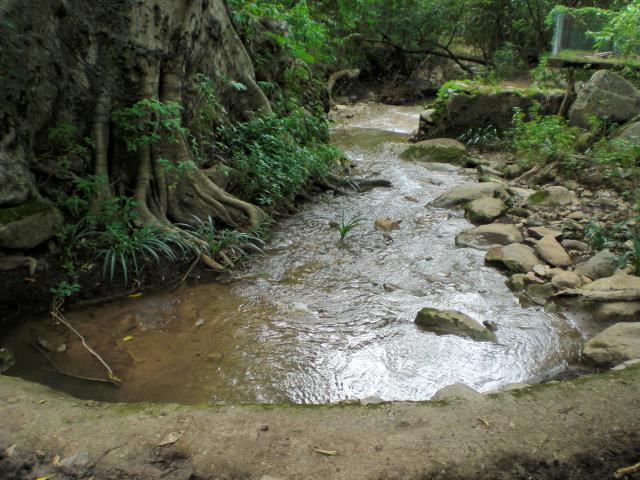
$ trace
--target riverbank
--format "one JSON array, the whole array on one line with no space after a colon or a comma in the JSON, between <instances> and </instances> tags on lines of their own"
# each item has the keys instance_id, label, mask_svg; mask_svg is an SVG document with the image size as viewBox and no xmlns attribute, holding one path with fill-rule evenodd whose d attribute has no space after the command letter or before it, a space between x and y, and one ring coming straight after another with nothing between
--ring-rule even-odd
<instances>
[{"instance_id":1,"label":"riverbank","mask_svg":"<svg viewBox=\"0 0 640 480\"><path fill-rule=\"evenodd\" d=\"M396 403L362 406L358 404L311 407L234 405L193 407L148 404L124 405L81 401L25 381L0 376L0 452L0 477L23 480L52 475L63 480L82 478L107 479L238 479L255 480L298 479L401 480L422 479L609 479L616 470L636 463L640 458L640 366L621 371L583 377L575 381L549 384L512 392L444 402Z\"/></svg>"}]
</instances>

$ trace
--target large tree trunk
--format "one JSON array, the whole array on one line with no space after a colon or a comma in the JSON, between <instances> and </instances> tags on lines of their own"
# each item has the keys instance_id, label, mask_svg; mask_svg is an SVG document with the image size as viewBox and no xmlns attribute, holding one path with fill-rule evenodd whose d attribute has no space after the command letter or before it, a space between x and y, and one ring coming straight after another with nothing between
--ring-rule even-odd
<instances>
[{"instance_id":1,"label":"large tree trunk","mask_svg":"<svg viewBox=\"0 0 640 480\"><path fill-rule=\"evenodd\" d=\"M95 146L92 164L72 166L74 175L101 175L109 179L99 193L99 198L107 198L114 191L135 197L142 221L171 228L172 222L190 222L194 215L204 218L209 216L231 226L256 225L264 216L260 209L229 194L211 182L202 171L196 170L175 181L175 188L169 188L171 181L157 161L161 157L177 163L190 159L191 153L185 139L175 144L162 143L127 152L110 119L113 112L145 98L180 103L188 113L196 100L196 79L199 73L214 78L221 76L245 84L247 91L226 91L222 100L231 121L243 119L254 111L270 111L269 102L256 83L252 63L232 26L224 0L51 0L7 0L0 9L0 207L21 204L39 196L37 172L55 170L55 165L42 165L49 149L48 131L63 122L76 126L80 136L92 137Z\"/></svg>"}]
</instances>

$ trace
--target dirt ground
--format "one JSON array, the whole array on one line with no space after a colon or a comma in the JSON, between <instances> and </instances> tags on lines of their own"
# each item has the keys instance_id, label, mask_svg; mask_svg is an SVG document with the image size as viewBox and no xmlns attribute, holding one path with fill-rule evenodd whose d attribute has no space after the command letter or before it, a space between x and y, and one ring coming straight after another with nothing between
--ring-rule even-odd
<instances>
[{"instance_id":1,"label":"dirt ground","mask_svg":"<svg viewBox=\"0 0 640 480\"><path fill-rule=\"evenodd\" d=\"M249 480L310 479L388 480L414 479L611 479L616 470L640 462L640 366L619 372L582 377L570 382L554 383L467 401L381 404L375 405L344 404L324 407L233 405L189 407L174 405L119 405L77 400L33 383L0 376L0 479L143 479L245 479Z\"/></svg>"}]
</instances>

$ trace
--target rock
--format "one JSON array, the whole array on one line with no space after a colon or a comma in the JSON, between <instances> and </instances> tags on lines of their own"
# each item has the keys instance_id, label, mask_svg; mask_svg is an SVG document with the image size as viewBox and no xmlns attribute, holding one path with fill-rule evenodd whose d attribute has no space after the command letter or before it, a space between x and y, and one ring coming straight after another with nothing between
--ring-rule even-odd
<instances>
[{"instance_id":1,"label":"rock","mask_svg":"<svg viewBox=\"0 0 640 480\"><path fill-rule=\"evenodd\" d=\"M593 307L592 312L593 316L597 321L610 323L617 322L631 322L640 320L640 302L619 302L603 303L597 302Z\"/></svg>"},{"instance_id":2,"label":"rock","mask_svg":"<svg viewBox=\"0 0 640 480\"><path fill-rule=\"evenodd\" d=\"M621 371L626 369L632 366L640 364L640 359L634 359L622 363L611 369L613 371Z\"/></svg>"},{"instance_id":3,"label":"rock","mask_svg":"<svg viewBox=\"0 0 640 480\"><path fill-rule=\"evenodd\" d=\"M582 287L583 283L580 276L573 272L563 272L553 276L551 282L554 287L559 290L572 289L577 289Z\"/></svg>"},{"instance_id":4,"label":"rock","mask_svg":"<svg viewBox=\"0 0 640 480\"><path fill-rule=\"evenodd\" d=\"M18 207L0 209L0 248L13 249L31 249L43 243L52 238L63 221L62 214L53 206L42 201L35 200Z\"/></svg>"},{"instance_id":5,"label":"rock","mask_svg":"<svg viewBox=\"0 0 640 480\"><path fill-rule=\"evenodd\" d=\"M420 114L420 122L426 124L433 125L433 116L436 110L434 109L427 109Z\"/></svg>"},{"instance_id":6,"label":"rock","mask_svg":"<svg viewBox=\"0 0 640 480\"><path fill-rule=\"evenodd\" d=\"M626 274L619 274L614 276L598 279L582 288L583 290L590 291L610 291L630 289L640 289L640 277L633 276Z\"/></svg>"},{"instance_id":7,"label":"rock","mask_svg":"<svg viewBox=\"0 0 640 480\"><path fill-rule=\"evenodd\" d=\"M578 251L581 252L585 252L589 250L589 244L577 240L567 239L561 242L561 244L565 249Z\"/></svg>"},{"instance_id":8,"label":"rock","mask_svg":"<svg viewBox=\"0 0 640 480\"><path fill-rule=\"evenodd\" d=\"M448 138L441 138L422 141L412 145L399 155L401 159L423 162L448 163L462 166L466 164L467 152L466 146L460 142L456 140Z\"/></svg>"},{"instance_id":9,"label":"rock","mask_svg":"<svg viewBox=\"0 0 640 480\"><path fill-rule=\"evenodd\" d=\"M480 323L463 313L451 310L442 311L434 308L423 308L418 314L414 322L422 328L438 335L449 334L472 338L472 339L482 341L496 341L496 335Z\"/></svg>"},{"instance_id":10,"label":"rock","mask_svg":"<svg viewBox=\"0 0 640 480\"><path fill-rule=\"evenodd\" d=\"M627 361L640 358L640 322L632 323L618 323L608 328L587 342L584 348L584 356L591 363L599 367L611 367Z\"/></svg>"},{"instance_id":11,"label":"rock","mask_svg":"<svg viewBox=\"0 0 640 480\"><path fill-rule=\"evenodd\" d=\"M541 239L548 236L555 238L559 237L561 234L561 232L544 227L532 227L528 229L529 233L532 237L537 239Z\"/></svg>"},{"instance_id":12,"label":"rock","mask_svg":"<svg viewBox=\"0 0 640 480\"><path fill-rule=\"evenodd\" d=\"M430 401L445 401L457 399L460 400L476 400L484 398L480 393L465 384L458 383L443 388L439 390L431 397Z\"/></svg>"},{"instance_id":13,"label":"rock","mask_svg":"<svg viewBox=\"0 0 640 480\"><path fill-rule=\"evenodd\" d=\"M13 366L15 365L15 359L12 353L9 349L5 348L0 348L0 374L2 374L9 370Z\"/></svg>"},{"instance_id":14,"label":"rock","mask_svg":"<svg viewBox=\"0 0 640 480\"><path fill-rule=\"evenodd\" d=\"M466 216L472 222L478 224L486 224L491 223L507 211L507 206L503 201L497 198L480 198L471 202L465 206Z\"/></svg>"},{"instance_id":15,"label":"rock","mask_svg":"<svg viewBox=\"0 0 640 480\"><path fill-rule=\"evenodd\" d=\"M521 291L525 289L525 281L526 275L521 273L515 274L511 276L507 282L507 286L514 291Z\"/></svg>"},{"instance_id":16,"label":"rock","mask_svg":"<svg viewBox=\"0 0 640 480\"><path fill-rule=\"evenodd\" d=\"M415 203L419 203L419 201L416 197L412 196L405 196L404 199L410 202Z\"/></svg>"},{"instance_id":17,"label":"rock","mask_svg":"<svg viewBox=\"0 0 640 480\"><path fill-rule=\"evenodd\" d=\"M395 230L399 230L400 228L401 221L395 221L391 219L387 218L380 218L375 221L375 228L382 231L386 232L390 232Z\"/></svg>"},{"instance_id":18,"label":"rock","mask_svg":"<svg viewBox=\"0 0 640 480\"><path fill-rule=\"evenodd\" d=\"M585 129L589 128L589 117L594 116L609 123L625 123L640 114L640 92L629 82L618 74L605 70L600 70L593 75L579 93L569 112L569 120L571 124Z\"/></svg>"},{"instance_id":19,"label":"rock","mask_svg":"<svg viewBox=\"0 0 640 480\"><path fill-rule=\"evenodd\" d=\"M539 278L535 272L531 271L526 274L524 280L526 285L533 284L543 284L546 282L540 278Z\"/></svg>"},{"instance_id":20,"label":"rock","mask_svg":"<svg viewBox=\"0 0 640 480\"><path fill-rule=\"evenodd\" d=\"M526 199L527 206L532 207L561 207L571 205L574 201L574 195L566 188L562 186L549 186L533 194Z\"/></svg>"},{"instance_id":21,"label":"rock","mask_svg":"<svg viewBox=\"0 0 640 480\"><path fill-rule=\"evenodd\" d=\"M555 291L552 285L548 283L543 283L539 284L531 284L526 287L526 290L529 295L533 297L545 300L549 298L554 295Z\"/></svg>"},{"instance_id":22,"label":"rock","mask_svg":"<svg viewBox=\"0 0 640 480\"><path fill-rule=\"evenodd\" d=\"M79 452L60 461L60 465L67 468L80 467L86 466L90 460L88 452Z\"/></svg>"},{"instance_id":23,"label":"rock","mask_svg":"<svg viewBox=\"0 0 640 480\"><path fill-rule=\"evenodd\" d=\"M525 172L525 168L518 164L511 164L506 167L503 171L505 178L510 179L515 179L520 176Z\"/></svg>"},{"instance_id":24,"label":"rock","mask_svg":"<svg viewBox=\"0 0 640 480\"><path fill-rule=\"evenodd\" d=\"M477 168L479 174L481 175L485 175L499 178L503 177L503 174L499 171L489 166L480 164Z\"/></svg>"},{"instance_id":25,"label":"rock","mask_svg":"<svg viewBox=\"0 0 640 480\"><path fill-rule=\"evenodd\" d=\"M452 86L439 101L434 114L430 116L430 123L420 121L418 134L420 138L432 138L444 136L455 138L475 127L484 128L490 124L495 126L499 130L507 130L512 127L513 109L517 107L527 110L536 102L540 103L545 114L555 113L559 110L564 94L562 90L538 91L530 88L524 89L502 86L484 85L478 82L460 82Z\"/></svg>"},{"instance_id":26,"label":"rock","mask_svg":"<svg viewBox=\"0 0 640 480\"><path fill-rule=\"evenodd\" d=\"M510 186L509 186L507 190L513 196L517 198L515 199L525 199L534 194L535 190Z\"/></svg>"},{"instance_id":27,"label":"rock","mask_svg":"<svg viewBox=\"0 0 640 480\"><path fill-rule=\"evenodd\" d=\"M385 402L386 401L381 398L376 396L371 396L360 399L360 404L365 405L375 405L380 404Z\"/></svg>"},{"instance_id":28,"label":"rock","mask_svg":"<svg viewBox=\"0 0 640 480\"><path fill-rule=\"evenodd\" d=\"M568 216L569 219L579 221L584 219L585 217L584 213L583 213L579 211L575 211L577 212L573 212L570 214Z\"/></svg>"},{"instance_id":29,"label":"rock","mask_svg":"<svg viewBox=\"0 0 640 480\"><path fill-rule=\"evenodd\" d=\"M547 276L547 270L544 264L539 264L534 266L533 271L538 276L543 278Z\"/></svg>"},{"instance_id":30,"label":"rock","mask_svg":"<svg viewBox=\"0 0 640 480\"><path fill-rule=\"evenodd\" d=\"M492 247L487 253L485 257L485 262L490 265L496 265L504 268L513 273L527 273L532 270L534 266L540 263L540 259L536 255L534 249L526 245L514 243L506 246L502 246Z\"/></svg>"},{"instance_id":31,"label":"rock","mask_svg":"<svg viewBox=\"0 0 640 480\"><path fill-rule=\"evenodd\" d=\"M615 272L618 266L618 257L608 250L603 250L585 262L578 264L574 270L578 275L586 276L594 280L609 277Z\"/></svg>"},{"instance_id":32,"label":"rock","mask_svg":"<svg viewBox=\"0 0 640 480\"><path fill-rule=\"evenodd\" d=\"M536 244L535 250L539 257L541 258L551 265L557 267L568 267L573 263L570 257L558 241L552 236L546 236Z\"/></svg>"},{"instance_id":33,"label":"rock","mask_svg":"<svg viewBox=\"0 0 640 480\"><path fill-rule=\"evenodd\" d=\"M430 203L430 206L441 208L453 208L480 198L498 198L502 200L506 200L510 197L504 186L498 183L489 182L487 183L475 183L459 185L449 192L442 195Z\"/></svg>"},{"instance_id":34,"label":"rock","mask_svg":"<svg viewBox=\"0 0 640 480\"><path fill-rule=\"evenodd\" d=\"M635 121L624 126L618 133L615 138L623 141L631 143L636 145L640 145L640 121Z\"/></svg>"},{"instance_id":35,"label":"rock","mask_svg":"<svg viewBox=\"0 0 640 480\"><path fill-rule=\"evenodd\" d=\"M455 237L455 244L460 247L467 247L482 250L495 245L506 245L523 242L523 238L519 228L511 224L500 224L495 223L484 225L462 232Z\"/></svg>"}]
</instances>

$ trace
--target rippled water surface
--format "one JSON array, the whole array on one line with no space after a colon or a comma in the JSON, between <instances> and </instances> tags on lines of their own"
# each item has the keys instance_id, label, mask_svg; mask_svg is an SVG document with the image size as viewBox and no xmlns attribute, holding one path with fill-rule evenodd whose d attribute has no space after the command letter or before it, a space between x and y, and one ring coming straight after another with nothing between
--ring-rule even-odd
<instances>
[{"instance_id":1,"label":"rippled water surface","mask_svg":"<svg viewBox=\"0 0 640 480\"><path fill-rule=\"evenodd\" d=\"M475 181L472 175L447 166L424 166L399 160L398 153L417 123L420 108L362 105L341 114L332 139L359 168L359 175L390 179L394 187L346 197L326 195L280 225L276 239L246 269L233 273L225 284L201 285L162 295L150 295L99 308L69 313L68 317L125 380L120 388L70 379L43 369L46 363L27 343L42 335L53 345L64 342L70 347L65 354L51 354L60 367L90 376L102 375L100 368L77 343L42 321L25 324L8 342L19 360L13 374L40 381L82 397L119 401L176 401L186 403L225 401L322 403L376 396L388 400L425 400L443 386L462 381L484 392L537 375L563 365L578 352L579 335L566 319L546 313L540 308L522 308L500 273L483 265L484 252L454 247L454 235L470 226L460 212L424 207L430 201L458 184ZM413 323L417 312L424 307L461 310L479 321L490 320L498 325L498 344L478 342L454 336L438 336L421 330ZM347 217L361 215L365 220L340 246L335 225L344 212ZM374 221L382 216L401 221L400 228L386 236L374 228Z\"/></svg>"}]
</instances>

